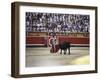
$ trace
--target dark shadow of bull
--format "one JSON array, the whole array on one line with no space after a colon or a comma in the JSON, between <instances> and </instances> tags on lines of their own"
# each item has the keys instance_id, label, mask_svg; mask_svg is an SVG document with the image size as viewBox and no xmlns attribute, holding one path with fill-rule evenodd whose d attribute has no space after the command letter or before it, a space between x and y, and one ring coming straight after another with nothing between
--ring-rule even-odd
<instances>
[{"instance_id":1,"label":"dark shadow of bull","mask_svg":"<svg viewBox=\"0 0 100 80\"><path fill-rule=\"evenodd\" d=\"M68 52L69 56L70 54L70 42L64 42L60 44L59 45L59 49L61 49L60 55L61 53L62 55L62 50L64 50L64 53L65 55L68 49L69 54Z\"/></svg>"}]
</instances>

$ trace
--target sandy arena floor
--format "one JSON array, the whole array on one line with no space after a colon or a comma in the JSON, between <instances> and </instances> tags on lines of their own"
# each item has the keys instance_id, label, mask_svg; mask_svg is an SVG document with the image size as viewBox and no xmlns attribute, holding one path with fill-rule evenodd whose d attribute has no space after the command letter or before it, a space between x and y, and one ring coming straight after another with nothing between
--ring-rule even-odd
<instances>
[{"instance_id":1,"label":"sandy arena floor","mask_svg":"<svg viewBox=\"0 0 100 80\"><path fill-rule=\"evenodd\" d=\"M50 53L50 48L40 47L34 47L36 48L30 47L31 48L26 48L26 67L34 67L39 66L37 67L42 66L56 66L69 65L73 65L77 64L72 62L79 58L86 56L87 56L88 60L88 61L87 61L84 63L81 62L81 63L76 62L79 64L88 64L89 62L89 51L89 47L71 47L71 55L65 54L67 55L61 54L60 55L60 50L56 53Z\"/></svg>"}]
</instances>

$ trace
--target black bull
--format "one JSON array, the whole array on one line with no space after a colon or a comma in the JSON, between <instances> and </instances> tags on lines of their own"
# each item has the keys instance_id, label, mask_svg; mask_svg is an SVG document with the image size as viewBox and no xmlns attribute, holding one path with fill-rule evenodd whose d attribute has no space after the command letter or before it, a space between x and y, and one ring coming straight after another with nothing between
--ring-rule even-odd
<instances>
[{"instance_id":1,"label":"black bull","mask_svg":"<svg viewBox=\"0 0 100 80\"><path fill-rule=\"evenodd\" d=\"M64 42L60 44L59 45L59 49L61 49L60 55L61 53L62 55L62 50L64 50L64 53L65 55L68 49L69 54L68 52L69 56L70 54L70 42Z\"/></svg>"}]
</instances>

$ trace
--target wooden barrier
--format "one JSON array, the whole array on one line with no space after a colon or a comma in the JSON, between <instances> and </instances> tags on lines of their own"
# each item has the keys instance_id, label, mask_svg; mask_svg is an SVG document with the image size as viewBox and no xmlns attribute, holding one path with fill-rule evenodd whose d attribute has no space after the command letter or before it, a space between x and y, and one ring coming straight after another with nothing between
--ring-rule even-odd
<instances>
[{"instance_id":1,"label":"wooden barrier","mask_svg":"<svg viewBox=\"0 0 100 80\"><path fill-rule=\"evenodd\" d=\"M70 42L72 43L70 44L89 44L89 37L71 37L59 36L58 39L59 43L61 43L65 41ZM47 45L48 43L47 44L48 40L48 37L40 37L36 36L38 37L34 36L36 37L32 36L34 37L30 36L27 36L26 39L26 44L31 44L29 45L34 44L32 45L40 44Z\"/></svg>"}]
</instances>

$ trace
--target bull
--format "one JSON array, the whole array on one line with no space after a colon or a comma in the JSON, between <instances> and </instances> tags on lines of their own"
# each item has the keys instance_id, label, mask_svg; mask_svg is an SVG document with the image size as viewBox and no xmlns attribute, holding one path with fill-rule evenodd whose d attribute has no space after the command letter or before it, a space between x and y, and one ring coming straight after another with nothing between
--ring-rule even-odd
<instances>
[{"instance_id":1,"label":"bull","mask_svg":"<svg viewBox=\"0 0 100 80\"><path fill-rule=\"evenodd\" d=\"M64 53L65 55L68 49L69 54L68 52L69 56L70 54L70 42L64 42L60 44L59 45L59 49L61 49L60 55L61 53L62 55L62 50L64 50Z\"/></svg>"}]
</instances>

